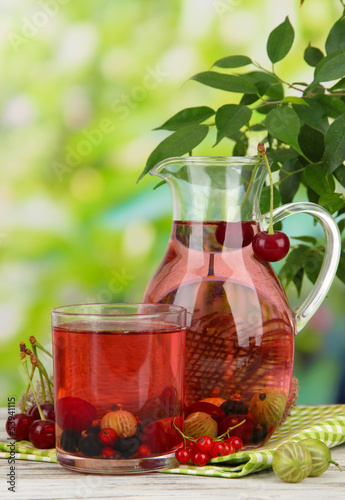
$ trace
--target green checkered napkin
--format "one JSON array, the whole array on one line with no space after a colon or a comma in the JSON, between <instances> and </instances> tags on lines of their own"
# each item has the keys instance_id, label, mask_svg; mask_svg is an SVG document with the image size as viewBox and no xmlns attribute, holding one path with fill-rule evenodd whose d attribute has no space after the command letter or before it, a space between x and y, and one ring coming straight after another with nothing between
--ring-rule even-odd
<instances>
[{"instance_id":1,"label":"green checkered napkin","mask_svg":"<svg viewBox=\"0 0 345 500\"><path fill-rule=\"evenodd\" d=\"M163 473L184 474L233 478L245 476L249 474L270 468L274 451L279 445L288 440L297 441L311 437L323 441L329 448L345 442L345 405L333 405L331 406L298 406L293 409L289 417L264 446L251 451L240 451L228 457L218 457L212 460L210 465L203 467L184 465L175 468L159 471ZM57 463L55 449L47 450L39 450L26 441L22 441L15 444L15 459ZM10 458L9 442L1 442L0 447L0 458Z\"/></svg>"},{"instance_id":2,"label":"green checkered napkin","mask_svg":"<svg viewBox=\"0 0 345 500\"><path fill-rule=\"evenodd\" d=\"M204 467L185 465L181 465L178 467L161 471L162 473L185 474L200 476L211 476L229 478L237 478L266 469L270 469L272 461L273 455L276 448L286 441L297 441L308 438L315 438L321 440L330 448L345 442L345 405L333 405L331 406L297 406L291 412L291 414L281 427L273 435L265 445L254 450L240 451L228 457L218 457L211 460L211 464Z\"/></svg>"}]
</instances>

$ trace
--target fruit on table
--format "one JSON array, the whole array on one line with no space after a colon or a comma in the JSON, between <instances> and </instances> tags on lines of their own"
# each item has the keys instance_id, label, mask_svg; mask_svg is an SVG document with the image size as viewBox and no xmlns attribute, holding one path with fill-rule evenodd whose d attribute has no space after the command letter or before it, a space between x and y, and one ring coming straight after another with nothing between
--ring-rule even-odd
<instances>
[{"instance_id":1,"label":"fruit on table","mask_svg":"<svg viewBox=\"0 0 345 500\"><path fill-rule=\"evenodd\" d=\"M266 389L265 392L258 393L253 396L249 405L250 411L254 419L257 423L267 427L268 428L278 425L283 415L287 401L287 397L284 391L276 389Z\"/></svg>"},{"instance_id":2,"label":"fruit on table","mask_svg":"<svg viewBox=\"0 0 345 500\"><path fill-rule=\"evenodd\" d=\"M312 462L312 468L309 476L313 477L318 476L324 472L328 469L331 463L337 466L341 471L341 469L338 463L332 460L330 451L326 444L319 440L311 438L299 441L300 444L306 448L309 452L311 456Z\"/></svg>"},{"instance_id":3,"label":"fruit on table","mask_svg":"<svg viewBox=\"0 0 345 500\"><path fill-rule=\"evenodd\" d=\"M42 449L53 448L55 445L55 422L51 420L37 420L32 423L29 432L29 439L32 444L37 448Z\"/></svg>"},{"instance_id":4,"label":"fruit on table","mask_svg":"<svg viewBox=\"0 0 345 500\"><path fill-rule=\"evenodd\" d=\"M18 441L23 440L29 440L29 431L31 426L35 419L31 416L23 413L17 413L7 419L6 426L6 430L8 435L13 439Z\"/></svg>"},{"instance_id":5,"label":"fruit on table","mask_svg":"<svg viewBox=\"0 0 345 500\"><path fill-rule=\"evenodd\" d=\"M56 421L59 427L64 430L69 429L75 430L80 432L92 425L92 423L97 417L97 413L95 407L87 401L77 397L63 397L58 400L56 404Z\"/></svg>"},{"instance_id":6,"label":"fruit on table","mask_svg":"<svg viewBox=\"0 0 345 500\"><path fill-rule=\"evenodd\" d=\"M55 421L55 412L54 405L50 403L41 403L40 406L43 414L46 419ZM37 404L34 404L29 410L27 415L31 415L34 419L35 420L39 420L40 418L39 410L38 409Z\"/></svg>"},{"instance_id":7,"label":"fruit on table","mask_svg":"<svg viewBox=\"0 0 345 500\"><path fill-rule=\"evenodd\" d=\"M312 460L311 455L307 448L301 444L296 442L287 442L278 447L273 456L272 466L274 473L282 480L291 483L296 483L301 481L309 475L312 469Z\"/></svg>"},{"instance_id":8,"label":"fruit on table","mask_svg":"<svg viewBox=\"0 0 345 500\"><path fill-rule=\"evenodd\" d=\"M117 436L122 437L132 437L136 433L137 427L137 420L135 416L131 413L125 410L118 410L114 411L110 411L104 415L101 421L101 429L110 428L115 430Z\"/></svg>"},{"instance_id":9,"label":"fruit on table","mask_svg":"<svg viewBox=\"0 0 345 500\"><path fill-rule=\"evenodd\" d=\"M272 234L270 234L266 231L263 231L256 234L252 242L252 246L255 256L259 259L270 262L275 262L280 260L284 258L287 254L290 248L290 244L288 236L284 233L280 231L276 231Z\"/></svg>"},{"instance_id":10,"label":"fruit on table","mask_svg":"<svg viewBox=\"0 0 345 500\"><path fill-rule=\"evenodd\" d=\"M189 437L197 437L207 435L212 438L216 437L218 433L218 425L216 421L208 413L202 412L195 412L188 415L184 422L184 433Z\"/></svg>"},{"instance_id":11,"label":"fruit on table","mask_svg":"<svg viewBox=\"0 0 345 500\"><path fill-rule=\"evenodd\" d=\"M241 439L244 444L250 443L253 434L254 428L254 422L250 416L242 415L229 415L220 421L219 426L219 435L225 434L228 430L228 436L235 436ZM233 427L236 427L230 431L229 429Z\"/></svg>"}]
</instances>

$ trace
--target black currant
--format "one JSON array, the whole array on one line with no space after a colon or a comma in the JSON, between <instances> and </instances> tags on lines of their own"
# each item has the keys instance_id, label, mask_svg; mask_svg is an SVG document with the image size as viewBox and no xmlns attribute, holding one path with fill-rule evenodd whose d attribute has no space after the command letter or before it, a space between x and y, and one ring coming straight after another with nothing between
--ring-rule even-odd
<instances>
[{"instance_id":1,"label":"black currant","mask_svg":"<svg viewBox=\"0 0 345 500\"><path fill-rule=\"evenodd\" d=\"M252 444L258 444L263 442L267 436L268 435L268 431L266 426L264 425L257 424L254 429L252 436L250 440Z\"/></svg>"},{"instance_id":2,"label":"black currant","mask_svg":"<svg viewBox=\"0 0 345 500\"><path fill-rule=\"evenodd\" d=\"M93 434L98 435L101 430L101 427L98 425L94 425L96 426L92 426L88 427L84 433L85 435L89 435Z\"/></svg>"},{"instance_id":3,"label":"black currant","mask_svg":"<svg viewBox=\"0 0 345 500\"><path fill-rule=\"evenodd\" d=\"M240 401L230 399L222 403L220 407L225 413L227 415L247 415L249 410L248 411L248 406L244 403Z\"/></svg>"},{"instance_id":4,"label":"black currant","mask_svg":"<svg viewBox=\"0 0 345 500\"><path fill-rule=\"evenodd\" d=\"M138 437L134 436L133 437L125 438L121 438L115 441L114 446L113 446L116 452L122 456L122 457L127 458L133 455L137 450L140 444Z\"/></svg>"},{"instance_id":5,"label":"black currant","mask_svg":"<svg viewBox=\"0 0 345 500\"><path fill-rule=\"evenodd\" d=\"M83 437L79 440L78 447L81 452L85 455L90 457L97 456L101 454L103 448L103 444L100 442L95 434L90 434L89 436Z\"/></svg>"},{"instance_id":6,"label":"black currant","mask_svg":"<svg viewBox=\"0 0 345 500\"><path fill-rule=\"evenodd\" d=\"M67 452L74 452L78 451L78 443L81 438L81 433L75 430L69 429L65 429L67 430L63 431L60 437L60 445L63 450Z\"/></svg>"}]
</instances>

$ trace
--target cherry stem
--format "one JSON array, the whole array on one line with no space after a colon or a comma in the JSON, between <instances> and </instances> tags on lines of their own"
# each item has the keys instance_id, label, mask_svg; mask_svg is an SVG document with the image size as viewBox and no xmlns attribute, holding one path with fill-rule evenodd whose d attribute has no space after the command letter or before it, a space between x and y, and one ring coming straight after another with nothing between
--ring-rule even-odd
<instances>
[{"instance_id":1,"label":"cherry stem","mask_svg":"<svg viewBox=\"0 0 345 500\"><path fill-rule=\"evenodd\" d=\"M26 389L24 396L22 407L21 409L22 413L25 413L27 401L27 397L30 389L30 382L29 382ZM35 370L35 366L32 366L32 369L30 377L31 381L33 378L33 377Z\"/></svg>"},{"instance_id":2,"label":"cherry stem","mask_svg":"<svg viewBox=\"0 0 345 500\"><path fill-rule=\"evenodd\" d=\"M216 438L215 441L221 441L225 438L229 438L229 432L245 423L245 419L239 423L232 427L229 427L226 432Z\"/></svg>"},{"instance_id":3,"label":"cherry stem","mask_svg":"<svg viewBox=\"0 0 345 500\"><path fill-rule=\"evenodd\" d=\"M29 380L30 385L32 393L33 393L34 397L40 416L41 420L46 420L46 419L43 414L38 400L37 395L35 390L31 379L29 373L27 365L26 355L25 352L21 352L21 358L24 369Z\"/></svg>"},{"instance_id":4,"label":"cherry stem","mask_svg":"<svg viewBox=\"0 0 345 500\"><path fill-rule=\"evenodd\" d=\"M212 438L214 442L223 441L225 437L228 438L229 436L229 432L245 423L245 419L239 423L232 427L229 427L226 432L216 438ZM184 442L184 447L186 447L186 442L187 438L190 441L197 442L196 438L189 437L184 434L176 425L175 422L175 417L173 420L173 424L176 430L180 433L183 438Z\"/></svg>"},{"instance_id":5,"label":"cherry stem","mask_svg":"<svg viewBox=\"0 0 345 500\"><path fill-rule=\"evenodd\" d=\"M39 362L37 354L37 348L36 344L31 342L31 338L30 336L30 341L32 346L33 352L36 358L37 358L38 364L39 373L41 388L42 394L42 398L45 403L46 400L46 395L43 377L42 372L39 365Z\"/></svg>"},{"instance_id":6,"label":"cherry stem","mask_svg":"<svg viewBox=\"0 0 345 500\"><path fill-rule=\"evenodd\" d=\"M270 213L268 230L268 234L270 235L274 234L273 223L273 217L274 195L274 186L272 174L270 166L267 157L264 144L259 142L258 147L258 157L264 159L268 172L270 180Z\"/></svg>"}]
</instances>

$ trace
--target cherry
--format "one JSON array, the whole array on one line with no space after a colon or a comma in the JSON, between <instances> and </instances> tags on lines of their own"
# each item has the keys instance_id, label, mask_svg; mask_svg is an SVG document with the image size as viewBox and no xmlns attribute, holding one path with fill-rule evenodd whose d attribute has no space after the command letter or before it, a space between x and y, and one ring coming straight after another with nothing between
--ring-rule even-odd
<instances>
[{"instance_id":1,"label":"cherry","mask_svg":"<svg viewBox=\"0 0 345 500\"><path fill-rule=\"evenodd\" d=\"M233 436L231 436L223 442L228 444L234 447L235 451L239 450L243 448L243 444L242 439L235 435Z\"/></svg>"},{"instance_id":2,"label":"cherry","mask_svg":"<svg viewBox=\"0 0 345 500\"><path fill-rule=\"evenodd\" d=\"M214 442L211 448L208 453L213 458L223 456L225 453L225 447L223 443L219 441L215 441L217 442Z\"/></svg>"},{"instance_id":3,"label":"cherry","mask_svg":"<svg viewBox=\"0 0 345 500\"><path fill-rule=\"evenodd\" d=\"M210 457L209 453L200 451L199 449L191 454L191 460L194 465L203 466L205 466L208 462L210 458Z\"/></svg>"},{"instance_id":4,"label":"cherry","mask_svg":"<svg viewBox=\"0 0 345 500\"><path fill-rule=\"evenodd\" d=\"M70 429L78 431L82 431L93 424L91 423L97 419L97 413L95 407L87 401L77 397L63 397L58 400L56 406L56 423L63 429Z\"/></svg>"},{"instance_id":5,"label":"cherry","mask_svg":"<svg viewBox=\"0 0 345 500\"><path fill-rule=\"evenodd\" d=\"M219 244L228 248L242 248L248 246L252 241L254 237L254 233L253 228L250 222L228 222L222 221L218 223L218 225L215 234L216 239Z\"/></svg>"},{"instance_id":6,"label":"cherry","mask_svg":"<svg viewBox=\"0 0 345 500\"><path fill-rule=\"evenodd\" d=\"M139 446L137 450L137 453L139 457L146 457L150 456L152 452L150 446L142 444L142 445Z\"/></svg>"},{"instance_id":7,"label":"cherry","mask_svg":"<svg viewBox=\"0 0 345 500\"><path fill-rule=\"evenodd\" d=\"M118 436L115 430L111 428L104 428L99 432L98 437L101 443L107 446L113 446L118 437Z\"/></svg>"},{"instance_id":8,"label":"cherry","mask_svg":"<svg viewBox=\"0 0 345 500\"><path fill-rule=\"evenodd\" d=\"M229 415L224 418L219 424L219 434L223 434L227 432L230 427L234 427L240 424L239 426L229 431L229 436L235 436L240 437L243 443L248 443L252 436L254 429L254 423L252 419L248 416L240 415Z\"/></svg>"},{"instance_id":9,"label":"cherry","mask_svg":"<svg viewBox=\"0 0 345 500\"><path fill-rule=\"evenodd\" d=\"M106 446L102 449L101 453L102 457L107 458L114 458L118 456L114 449L110 446Z\"/></svg>"},{"instance_id":10,"label":"cherry","mask_svg":"<svg viewBox=\"0 0 345 500\"><path fill-rule=\"evenodd\" d=\"M55 445L55 422L51 420L37 420L32 423L29 432L29 438L31 443L37 448L42 449L53 448Z\"/></svg>"},{"instance_id":11,"label":"cherry","mask_svg":"<svg viewBox=\"0 0 345 500\"><path fill-rule=\"evenodd\" d=\"M43 414L46 419L55 421L55 412L54 405L50 403L42 403L44 404L40 404L41 409ZM29 409L28 414L32 416L35 420L40 420L40 416L38 408L36 404Z\"/></svg>"},{"instance_id":12,"label":"cherry","mask_svg":"<svg viewBox=\"0 0 345 500\"><path fill-rule=\"evenodd\" d=\"M210 437L206 435L204 436L202 436L197 439L197 445L200 451L204 451L205 452L209 451L212 447L213 443L213 439Z\"/></svg>"},{"instance_id":13,"label":"cherry","mask_svg":"<svg viewBox=\"0 0 345 500\"><path fill-rule=\"evenodd\" d=\"M175 456L178 461L183 464L184 464L188 463L191 458L191 454L189 450L190 449L180 448L175 452Z\"/></svg>"},{"instance_id":14,"label":"cherry","mask_svg":"<svg viewBox=\"0 0 345 500\"><path fill-rule=\"evenodd\" d=\"M173 426L173 419L178 428L182 429L182 417L176 417L175 419L169 418L158 420L150 423L144 427L140 434L140 442L149 446L153 453L162 453L170 450L175 446L181 443L182 440L181 435L177 429Z\"/></svg>"},{"instance_id":15,"label":"cherry","mask_svg":"<svg viewBox=\"0 0 345 500\"><path fill-rule=\"evenodd\" d=\"M34 419L32 416L22 413L18 413L8 417L6 424L6 430L8 435L13 439L18 441L23 440L29 440L29 432L30 428L34 421Z\"/></svg>"},{"instance_id":16,"label":"cherry","mask_svg":"<svg viewBox=\"0 0 345 500\"><path fill-rule=\"evenodd\" d=\"M193 403L188 407L186 408L185 413L185 417L186 417L190 414L196 412L202 412L212 416L213 419L217 421L224 417L225 415L224 411L219 407L211 403L198 401L200 402Z\"/></svg>"},{"instance_id":17,"label":"cherry","mask_svg":"<svg viewBox=\"0 0 345 500\"><path fill-rule=\"evenodd\" d=\"M290 244L288 236L284 233L280 231L276 231L272 234L269 234L267 231L263 231L256 234L253 240L252 245L253 251L256 257L259 259L270 262L275 262L280 260L284 258L287 254L290 248Z\"/></svg>"}]
</instances>

